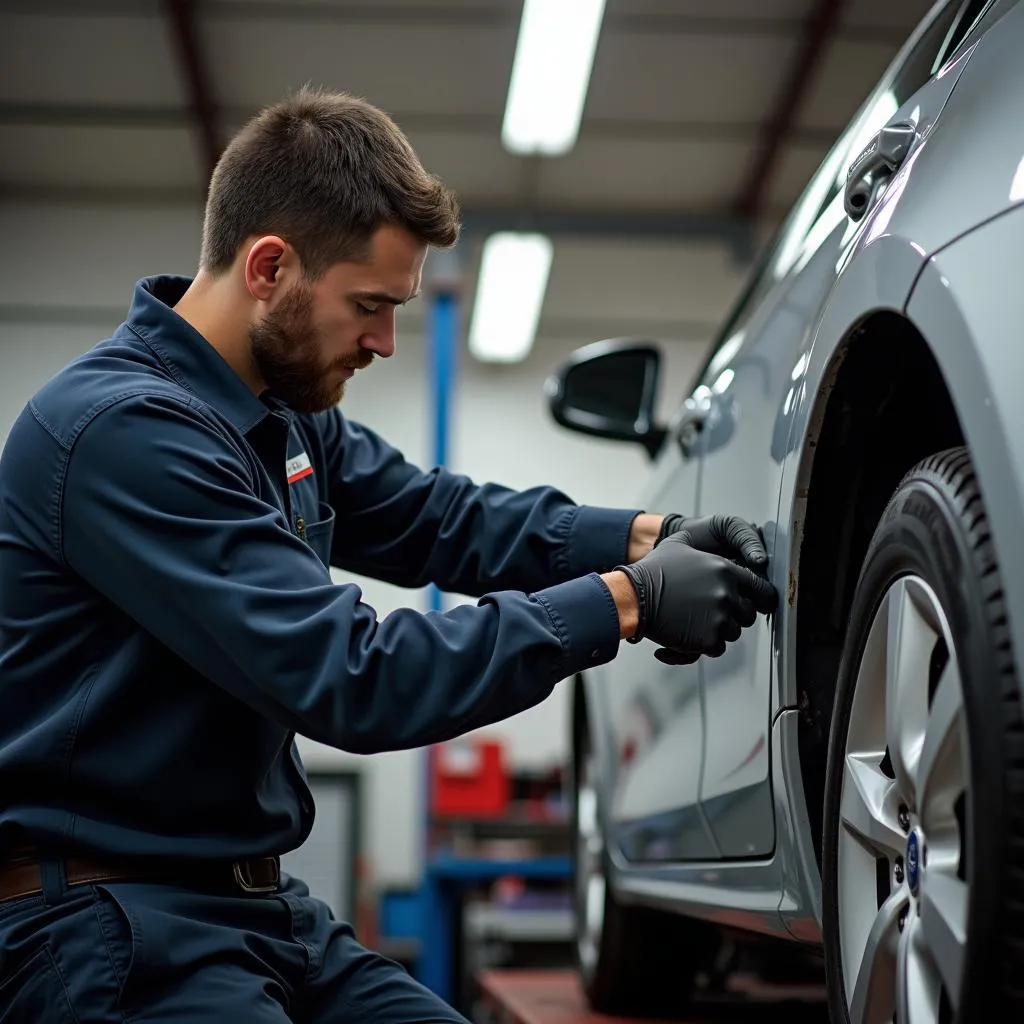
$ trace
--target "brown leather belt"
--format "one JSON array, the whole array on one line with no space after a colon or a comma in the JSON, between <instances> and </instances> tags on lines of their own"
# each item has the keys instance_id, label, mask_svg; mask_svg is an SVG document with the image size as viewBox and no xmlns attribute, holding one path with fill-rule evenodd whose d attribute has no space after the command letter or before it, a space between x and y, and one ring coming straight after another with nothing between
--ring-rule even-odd
<instances>
[{"instance_id":1,"label":"brown leather belt","mask_svg":"<svg viewBox=\"0 0 1024 1024\"><path fill-rule=\"evenodd\" d=\"M95 860L73 857L64 859L64 873L67 886L112 882L139 881L219 888L253 894L272 894L280 889L280 863L277 857L253 858L230 862L212 861L189 864L180 861L155 863L141 859ZM0 860L0 903L41 893L43 889L42 867L37 855L19 852Z\"/></svg>"}]
</instances>

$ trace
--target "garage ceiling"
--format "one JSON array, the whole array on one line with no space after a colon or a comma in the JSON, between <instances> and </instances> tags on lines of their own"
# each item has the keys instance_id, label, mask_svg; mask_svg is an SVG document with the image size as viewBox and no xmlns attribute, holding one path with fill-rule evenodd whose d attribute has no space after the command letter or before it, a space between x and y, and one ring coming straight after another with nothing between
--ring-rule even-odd
<instances>
[{"instance_id":1,"label":"garage ceiling","mask_svg":"<svg viewBox=\"0 0 1024 1024\"><path fill-rule=\"evenodd\" d=\"M568 155L552 159L519 157L502 150L500 128L521 9L521 0L166 0L3 0L0 26L0 199L187 202L200 200L211 160L229 133L256 110L304 82L350 90L387 109L404 129L426 165L460 193L469 228L534 223L558 224L635 246L625 235L658 235L658 245L695 235L728 238L737 225L772 223L786 210L906 36L932 4L925 0L608 0L578 143ZM556 309L572 305L562 296L548 295Z\"/></svg>"}]
</instances>

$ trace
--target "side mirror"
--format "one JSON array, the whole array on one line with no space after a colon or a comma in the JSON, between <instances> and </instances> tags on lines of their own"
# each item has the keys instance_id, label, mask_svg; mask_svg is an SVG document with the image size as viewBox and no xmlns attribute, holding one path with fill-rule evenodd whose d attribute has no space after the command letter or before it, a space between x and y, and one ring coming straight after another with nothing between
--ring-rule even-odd
<instances>
[{"instance_id":1,"label":"side mirror","mask_svg":"<svg viewBox=\"0 0 1024 1024\"><path fill-rule=\"evenodd\" d=\"M545 387L551 414L557 423L571 430L608 439L639 443L653 459L664 442L666 430L653 423L660 371L661 354L653 344L625 339L614 339L590 344L576 351L567 363L546 382Z\"/></svg>"}]
</instances>

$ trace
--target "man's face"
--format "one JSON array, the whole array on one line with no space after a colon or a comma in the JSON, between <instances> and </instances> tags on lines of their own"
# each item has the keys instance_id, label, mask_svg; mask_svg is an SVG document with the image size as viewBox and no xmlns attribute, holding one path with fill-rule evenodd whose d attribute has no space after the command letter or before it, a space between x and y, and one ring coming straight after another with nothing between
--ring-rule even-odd
<instances>
[{"instance_id":1,"label":"man's face","mask_svg":"<svg viewBox=\"0 0 1024 1024\"><path fill-rule=\"evenodd\" d=\"M375 356L390 357L395 351L395 308L418 294L427 247L402 228L384 225L372 238L368 261L337 263L314 283L299 277L260 321L250 327L250 348L254 366L267 387L297 412L320 412L341 400L347 381L356 371L369 365Z\"/></svg>"}]
</instances>

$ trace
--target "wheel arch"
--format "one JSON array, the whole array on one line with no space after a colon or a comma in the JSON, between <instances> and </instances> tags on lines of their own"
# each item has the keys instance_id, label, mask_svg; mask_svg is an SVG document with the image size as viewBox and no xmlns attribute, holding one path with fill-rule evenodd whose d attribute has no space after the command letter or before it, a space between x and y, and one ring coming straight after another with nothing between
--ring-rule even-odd
<instances>
[{"instance_id":1,"label":"wheel arch","mask_svg":"<svg viewBox=\"0 0 1024 1024\"><path fill-rule=\"evenodd\" d=\"M794 676L800 715L798 733L800 773L815 856L820 870L825 766L839 661L860 566L877 522L904 474L925 456L966 442L951 390L927 338L907 316L893 308L873 311L856 322L833 352L810 412L796 487L793 515L794 554L790 598L795 617Z\"/></svg>"}]
</instances>

